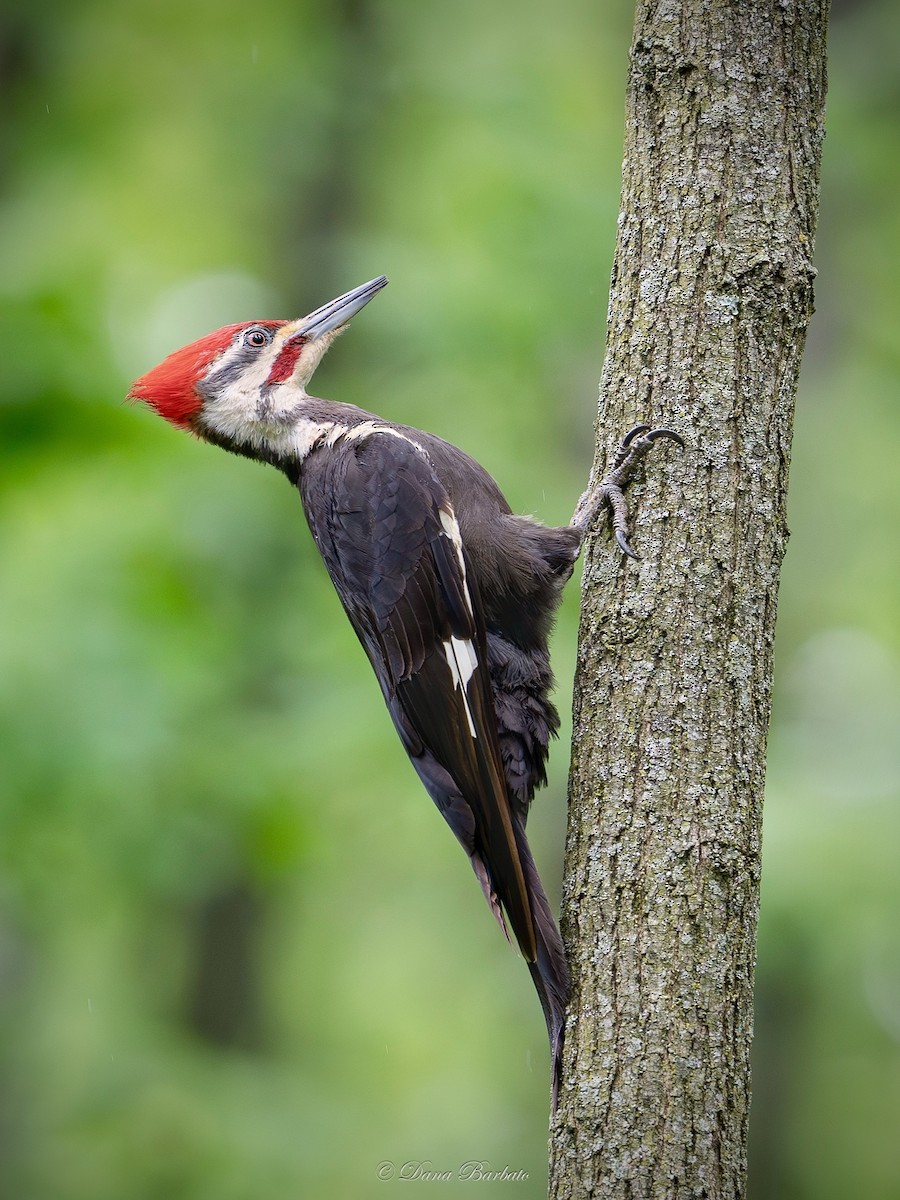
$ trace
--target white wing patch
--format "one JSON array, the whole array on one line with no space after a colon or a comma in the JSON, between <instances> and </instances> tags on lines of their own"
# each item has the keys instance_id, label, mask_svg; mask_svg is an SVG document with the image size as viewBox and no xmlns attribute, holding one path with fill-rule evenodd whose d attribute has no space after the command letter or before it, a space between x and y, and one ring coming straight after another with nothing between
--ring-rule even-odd
<instances>
[{"instance_id":1,"label":"white wing patch","mask_svg":"<svg viewBox=\"0 0 900 1200\"><path fill-rule=\"evenodd\" d=\"M467 686L478 666L478 660L472 640L452 637L442 643L446 659L456 688L460 689L471 737L478 738L467 692ZM361 441L375 434L384 434L404 440L427 459L427 454L423 447L413 439L397 430L382 424L376 420L368 420L350 428L336 425L325 435L324 444L332 448L341 438L347 441ZM438 511L443 533L453 544L459 567L464 598L470 614L475 615L467 583L465 561L459 524L452 510L441 507Z\"/></svg>"},{"instance_id":2,"label":"white wing patch","mask_svg":"<svg viewBox=\"0 0 900 1200\"><path fill-rule=\"evenodd\" d=\"M443 643L444 651L453 676L454 686L460 688L472 737L477 737L468 697L467 686L478 666L478 662L474 646L471 640L453 637ZM465 561L459 524L452 510L441 507L438 511L444 535L451 541L458 561L464 598L470 614L474 615L471 597L467 586Z\"/></svg>"},{"instance_id":3,"label":"white wing patch","mask_svg":"<svg viewBox=\"0 0 900 1200\"><path fill-rule=\"evenodd\" d=\"M463 551L461 534L457 520L452 510L448 511L441 507L439 513L441 523L444 533L453 544L460 568L463 591L465 599L469 612L474 615L473 606L467 584L465 562Z\"/></svg>"},{"instance_id":4,"label":"white wing patch","mask_svg":"<svg viewBox=\"0 0 900 1200\"><path fill-rule=\"evenodd\" d=\"M459 639L452 635L449 640L443 642L444 652L453 678L454 688L460 688L470 731L473 738L477 737L467 691L467 685L479 664L473 644L470 639Z\"/></svg>"}]
</instances>

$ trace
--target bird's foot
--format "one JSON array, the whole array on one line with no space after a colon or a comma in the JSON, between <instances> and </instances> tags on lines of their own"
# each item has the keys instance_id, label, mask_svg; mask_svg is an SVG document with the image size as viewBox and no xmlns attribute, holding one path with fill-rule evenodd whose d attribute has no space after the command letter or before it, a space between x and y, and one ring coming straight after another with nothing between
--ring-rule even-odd
<instances>
[{"instance_id":1,"label":"bird's foot","mask_svg":"<svg viewBox=\"0 0 900 1200\"><path fill-rule=\"evenodd\" d=\"M610 468L597 486L587 491L581 498L570 523L584 535L602 505L606 504L610 510L614 536L623 553L636 560L639 556L630 545L628 537L629 513L624 490L639 463L658 439L667 438L684 447L683 439L675 431L665 428L653 428L647 424L638 424L623 438L615 454Z\"/></svg>"}]
</instances>

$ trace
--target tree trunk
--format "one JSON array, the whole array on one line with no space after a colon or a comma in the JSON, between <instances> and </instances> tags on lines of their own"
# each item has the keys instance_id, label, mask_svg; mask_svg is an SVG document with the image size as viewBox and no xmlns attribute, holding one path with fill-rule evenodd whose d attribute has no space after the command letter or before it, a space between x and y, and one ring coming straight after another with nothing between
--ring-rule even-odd
<instances>
[{"instance_id":1,"label":"tree trunk","mask_svg":"<svg viewBox=\"0 0 900 1200\"><path fill-rule=\"evenodd\" d=\"M628 84L623 185L597 431L596 480L620 434L642 420L675 428L688 445L681 455L669 442L658 442L630 493L637 563L623 560L604 528L586 545L562 920L573 976L561 1095L551 1137L551 1197L738 1197L744 1195L762 806L777 589L787 535L785 512L794 402L803 345L812 308L813 250L824 117L826 0L638 0Z\"/></svg>"}]
</instances>

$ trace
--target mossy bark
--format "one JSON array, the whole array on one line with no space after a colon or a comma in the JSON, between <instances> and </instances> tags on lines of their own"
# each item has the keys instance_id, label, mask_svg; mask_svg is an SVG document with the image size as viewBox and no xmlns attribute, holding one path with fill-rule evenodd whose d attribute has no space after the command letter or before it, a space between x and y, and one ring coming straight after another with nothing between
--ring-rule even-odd
<instances>
[{"instance_id":1,"label":"mossy bark","mask_svg":"<svg viewBox=\"0 0 900 1200\"><path fill-rule=\"evenodd\" d=\"M601 476L617 438L639 420L672 427L685 437L686 451L659 442L630 490L637 562L624 561L604 528L586 546L562 920L573 976L560 1102L551 1133L551 1197L738 1197L744 1194L763 787L779 570L787 539L785 514L794 402L805 334L812 310L813 250L824 117L826 0L639 0L630 60L622 196L600 399L594 479Z\"/></svg>"}]
</instances>

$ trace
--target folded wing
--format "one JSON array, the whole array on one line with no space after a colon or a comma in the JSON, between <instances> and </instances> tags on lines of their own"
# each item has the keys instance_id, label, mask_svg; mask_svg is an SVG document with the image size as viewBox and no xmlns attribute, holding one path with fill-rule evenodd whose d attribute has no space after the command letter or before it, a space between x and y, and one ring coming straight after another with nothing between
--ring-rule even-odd
<instances>
[{"instance_id":1,"label":"folded wing","mask_svg":"<svg viewBox=\"0 0 900 1200\"><path fill-rule=\"evenodd\" d=\"M498 900L527 961L534 962L537 952L534 921L520 845L508 797L492 699L484 622L475 580L470 577L452 504L425 453L403 435L386 430L348 441L341 453L313 451L305 462L299 485L310 527L341 600L373 666L398 733L426 788L468 853L488 900L503 925Z\"/></svg>"}]
</instances>

